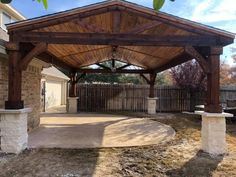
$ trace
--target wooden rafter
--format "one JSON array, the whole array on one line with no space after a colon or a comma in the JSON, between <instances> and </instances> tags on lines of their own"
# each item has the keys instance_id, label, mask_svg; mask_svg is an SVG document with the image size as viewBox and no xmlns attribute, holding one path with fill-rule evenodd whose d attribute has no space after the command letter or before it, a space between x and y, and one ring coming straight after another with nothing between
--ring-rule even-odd
<instances>
[{"instance_id":1,"label":"wooden rafter","mask_svg":"<svg viewBox=\"0 0 236 177\"><path fill-rule=\"evenodd\" d=\"M185 52L192 56L199 64L205 73L209 73L210 71L208 63L206 60L206 58L201 55L195 48L191 46L187 46L186 48L185 46Z\"/></svg>"},{"instance_id":2,"label":"wooden rafter","mask_svg":"<svg viewBox=\"0 0 236 177\"><path fill-rule=\"evenodd\" d=\"M64 58L74 56L76 55L80 55L91 52L95 52L96 51L106 49L111 47L109 46L104 46L106 47L94 48L96 49L91 49L84 51L82 51L74 53L68 55L60 56L60 58Z\"/></svg>"},{"instance_id":3,"label":"wooden rafter","mask_svg":"<svg viewBox=\"0 0 236 177\"><path fill-rule=\"evenodd\" d=\"M117 5L113 6L107 5L109 6L99 7L101 8L97 7L96 9L84 11L83 10L78 13L76 13L68 15L60 14L57 16L53 16L46 18L36 20L32 23L34 24L33 26L31 23L27 23L27 25L23 24L18 25L18 27L13 27L15 28L8 27L9 32L11 32L11 30L18 31L28 31L42 28L50 26L57 25L78 19L81 19L97 15L103 14L108 12L112 12L117 10Z\"/></svg>"},{"instance_id":4,"label":"wooden rafter","mask_svg":"<svg viewBox=\"0 0 236 177\"><path fill-rule=\"evenodd\" d=\"M161 22L153 21L142 25L137 26L125 32L126 33L134 34L141 33L145 31L158 26L162 24Z\"/></svg>"},{"instance_id":5,"label":"wooden rafter","mask_svg":"<svg viewBox=\"0 0 236 177\"><path fill-rule=\"evenodd\" d=\"M146 56L158 59L159 59L163 60L161 59L165 60L165 58L160 58L162 57L155 56L151 54L146 53L141 51L139 51L132 49L124 47L118 47L121 49L127 50L132 52L142 54Z\"/></svg>"},{"instance_id":6,"label":"wooden rafter","mask_svg":"<svg viewBox=\"0 0 236 177\"><path fill-rule=\"evenodd\" d=\"M188 45L197 46L204 46L225 45L224 41L219 41L217 38L209 36L180 36L176 35L160 36L154 35L132 34L126 34L92 33L81 33L59 32L29 32L27 33L23 33L13 36L14 41L19 42L45 42L49 44L66 44L101 45L110 45L117 46L121 45L130 46L184 46Z\"/></svg>"}]
</instances>

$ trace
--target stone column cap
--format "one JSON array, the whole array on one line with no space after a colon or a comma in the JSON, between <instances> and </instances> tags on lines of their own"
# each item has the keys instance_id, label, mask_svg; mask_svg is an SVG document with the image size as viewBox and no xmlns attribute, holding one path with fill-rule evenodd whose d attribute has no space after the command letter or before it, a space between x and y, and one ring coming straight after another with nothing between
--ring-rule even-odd
<instances>
[{"instance_id":1,"label":"stone column cap","mask_svg":"<svg viewBox=\"0 0 236 177\"><path fill-rule=\"evenodd\" d=\"M79 97L68 97L68 99L79 99Z\"/></svg>"},{"instance_id":2,"label":"stone column cap","mask_svg":"<svg viewBox=\"0 0 236 177\"><path fill-rule=\"evenodd\" d=\"M152 98L148 97L146 98L149 100L158 100L160 98L156 97Z\"/></svg>"},{"instance_id":3,"label":"stone column cap","mask_svg":"<svg viewBox=\"0 0 236 177\"><path fill-rule=\"evenodd\" d=\"M0 114L17 114L28 113L32 112L32 108L25 108L23 109L0 109Z\"/></svg>"},{"instance_id":4,"label":"stone column cap","mask_svg":"<svg viewBox=\"0 0 236 177\"><path fill-rule=\"evenodd\" d=\"M202 111L195 111L195 115L196 114L207 117L214 117L218 118L216 117L221 118L230 117L234 117L234 115L229 113L221 112L223 113L210 113Z\"/></svg>"}]
</instances>

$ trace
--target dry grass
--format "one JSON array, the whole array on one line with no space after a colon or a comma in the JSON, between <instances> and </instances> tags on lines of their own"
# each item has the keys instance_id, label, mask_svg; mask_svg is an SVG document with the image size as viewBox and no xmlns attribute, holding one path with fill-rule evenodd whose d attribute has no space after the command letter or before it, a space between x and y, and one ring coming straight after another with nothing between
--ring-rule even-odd
<instances>
[{"instance_id":1,"label":"dry grass","mask_svg":"<svg viewBox=\"0 0 236 177\"><path fill-rule=\"evenodd\" d=\"M199 151L200 145L200 126L201 121L196 117L180 114L171 115L163 114L155 117L151 117L154 121L158 121L172 126L176 131L176 137L171 141L157 146L153 146L126 148L89 149L85 150L46 149L36 150L28 150L18 156L10 157L4 155L0 155L0 159L4 159L4 163L0 160L0 176L72 176L99 176L103 177L108 176L116 177L121 176L132 176L136 177L143 176L149 177L154 176L177 176L181 177L185 176L190 177L195 176L199 177L210 176L230 176L228 177L236 176L236 124L232 124L228 125L227 130L228 153L224 156L212 157L205 153ZM145 117L146 115L140 114L132 116L136 117Z\"/></svg>"}]
</instances>

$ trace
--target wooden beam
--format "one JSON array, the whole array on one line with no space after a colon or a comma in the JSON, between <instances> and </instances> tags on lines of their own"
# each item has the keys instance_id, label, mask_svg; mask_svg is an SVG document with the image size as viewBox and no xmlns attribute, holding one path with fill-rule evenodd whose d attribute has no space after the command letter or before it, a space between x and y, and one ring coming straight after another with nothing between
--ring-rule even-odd
<instances>
[{"instance_id":1,"label":"wooden beam","mask_svg":"<svg viewBox=\"0 0 236 177\"><path fill-rule=\"evenodd\" d=\"M154 98L155 94L155 90L154 86L155 88L155 83L157 74L155 73L151 73L150 75L150 79L149 86L150 84L149 93L149 98Z\"/></svg>"},{"instance_id":2,"label":"wooden beam","mask_svg":"<svg viewBox=\"0 0 236 177\"><path fill-rule=\"evenodd\" d=\"M182 47L187 45L198 46L202 46L223 45L220 40L218 42L217 38L208 36L182 36L174 35L162 36L154 35L132 34L113 34L105 33L107 34L101 33L81 33L59 32L29 32L25 33L22 33L14 36L13 39L17 42L32 42L30 43L44 42L50 44L70 44L93 45L110 45L117 46L121 45L130 46L180 46Z\"/></svg>"},{"instance_id":3,"label":"wooden beam","mask_svg":"<svg viewBox=\"0 0 236 177\"><path fill-rule=\"evenodd\" d=\"M37 58L47 63L53 64L52 65L63 69L64 70L70 72L68 71L73 71L77 69L73 66L66 63L62 60L58 58L54 55L49 52L44 52L37 56Z\"/></svg>"},{"instance_id":4,"label":"wooden beam","mask_svg":"<svg viewBox=\"0 0 236 177\"><path fill-rule=\"evenodd\" d=\"M47 49L47 44L45 43L40 43L36 45L35 46L35 47L20 60L18 64L20 69L22 70L26 70L28 65L34 57L35 57L41 53L46 51Z\"/></svg>"},{"instance_id":5,"label":"wooden beam","mask_svg":"<svg viewBox=\"0 0 236 177\"><path fill-rule=\"evenodd\" d=\"M69 55L60 56L60 58L64 58L73 56L77 55L81 55L87 53L96 51L105 49L110 48L110 46L106 46L104 47L96 48L87 50L85 51L73 53Z\"/></svg>"},{"instance_id":6,"label":"wooden beam","mask_svg":"<svg viewBox=\"0 0 236 177\"><path fill-rule=\"evenodd\" d=\"M222 53L223 52L222 47L211 47L210 51L211 51L209 56L208 58L208 62L210 67L210 71L207 75L207 99L205 107L205 111L211 113L222 113L222 108L220 104L220 56Z\"/></svg>"},{"instance_id":7,"label":"wooden beam","mask_svg":"<svg viewBox=\"0 0 236 177\"><path fill-rule=\"evenodd\" d=\"M137 70L133 69L125 70L115 70L115 71L100 69L77 69L77 72L80 73L116 73L123 74L121 73L126 74L138 74L147 73L145 74L152 72L152 70L142 70L144 69Z\"/></svg>"},{"instance_id":8,"label":"wooden beam","mask_svg":"<svg viewBox=\"0 0 236 177\"><path fill-rule=\"evenodd\" d=\"M145 12L132 8L128 8L120 6L118 8L119 10L124 11L130 14L152 20L157 20L155 21L161 22L168 25L172 27L175 27L179 29L200 35L211 35L213 36L215 34L218 36L218 34L212 32L210 29L207 29L203 27L200 25L192 23L191 24L187 22L186 21L186 20L179 19L179 20L175 18L170 19L171 17L170 18L166 17L161 14L159 15L155 15L152 13ZM233 44L233 39L232 42ZM200 28L202 29L199 29Z\"/></svg>"},{"instance_id":9,"label":"wooden beam","mask_svg":"<svg viewBox=\"0 0 236 177\"><path fill-rule=\"evenodd\" d=\"M155 72L158 73L166 70L181 64L190 60L193 59L189 54L182 52L184 53L182 53L177 56L173 58L167 63L154 69Z\"/></svg>"},{"instance_id":10,"label":"wooden beam","mask_svg":"<svg viewBox=\"0 0 236 177\"><path fill-rule=\"evenodd\" d=\"M119 11L113 11L112 14L112 32L115 33L120 33L121 19L121 12Z\"/></svg>"},{"instance_id":11,"label":"wooden beam","mask_svg":"<svg viewBox=\"0 0 236 177\"><path fill-rule=\"evenodd\" d=\"M185 52L192 56L199 64L205 73L209 73L210 71L208 64L208 61L207 63L206 58L201 55L195 48L191 46L187 46L186 48L185 46Z\"/></svg>"},{"instance_id":12,"label":"wooden beam","mask_svg":"<svg viewBox=\"0 0 236 177\"><path fill-rule=\"evenodd\" d=\"M8 48L9 61L8 64L8 99L5 103L5 109L23 109L24 107L24 103L21 99L22 89L22 71L18 66L18 62L20 61L21 57L21 52L18 50L20 46L16 47L17 45L13 48Z\"/></svg>"},{"instance_id":13,"label":"wooden beam","mask_svg":"<svg viewBox=\"0 0 236 177\"><path fill-rule=\"evenodd\" d=\"M115 59L112 59L112 69L116 68L115 67Z\"/></svg>"},{"instance_id":14,"label":"wooden beam","mask_svg":"<svg viewBox=\"0 0 236 177\"><path fill-rule=\"evenodd\" d=\"M107 70L111 70L112 69L108 67L99 63L96 63L96 65L102 68Z\"/></svg>"},{"instance_id":15,"label":"wooden beam","mask_svg":"<svg viewBox=\"0 0 236 177\"><path fill-rule=\"evenodd\" d=\"M77 82L76 83L77 79L76 72L71 72L70 75L70 79L69 84L70 82L69 89L69 97L76 97L77 95L77 84L76 86Z\"/></svg>"},{"instance_id":16,"label":"wooden beam","mask_svg":"<svg viewBox=\"0 0 236 177\"><path fill-rule=\"evenodd\" d=\"M73 21L73 22L77 24L81 27L89 32L102 33L107 33L110 32L102 28L97 26L97 25L85 22L85 21L82 20L84 19L77 19Z\"/></svg>"},{"instance_id":17,"label":"wooden beam","mask_svg":"<svg viewBox=\"0 0 236 177\"><path fill-rule=\"evenodd\" d=\"M142 73L139 75L148 83L146 84L150 84L150 80Z\"/></svg>"},{"instance_id":18,"label":"wooden beam","mask_svg":"<svg viewBox=\"0 0 236 177\"><path fill-rule=\"evenodd\" d=\"M121 70L126 68L130 66L131 66L131 64L127 64L123 66L117 68L117 70Z\"/></svg>"},{"instance_id":19,"label":"wooden beam","mask_svg":"<svg viewBox=\"0 0 236 177\"><path fill-rule=\"evenodd\" d=\"M158 26L162 24L161 22L153 21L142 25L137 26L125 32L125 33L136 34L141 33L145 31Z\"/></svg>"},{"instance_id":20,"label":"wooden beam","mask_svg":"<svg viewBox=\"0 0 236 177\"><path fill-rule=\"evenodd\" d=\"M76 83L80 82L78 81L87 75L85 74L87 73L82 73L80 76L78 75L77 74Z\"/></svg>"}]
</instances>

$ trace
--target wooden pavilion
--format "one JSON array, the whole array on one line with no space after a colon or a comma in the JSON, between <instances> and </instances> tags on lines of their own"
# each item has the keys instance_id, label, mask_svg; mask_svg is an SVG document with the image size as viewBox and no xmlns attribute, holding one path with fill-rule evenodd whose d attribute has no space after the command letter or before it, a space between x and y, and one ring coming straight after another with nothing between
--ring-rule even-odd
<instances>
[{"instance_id":1,"label":"wooden pavilion","mask_svg":"<svg viewBox=\"0 0 236 177\"><path fill-rule=\"evenodd\" d=\"M164 13L135 4L121 0L112 0L45 16L40 17L18 22L7 25L8 31L10 36L10 40L6 45L9 56L9 88L8 100L5 104L5 109L20 109L24 108L24 103L21 99L21 89L22 71L26 69L31 60L35 57L53 65L68 75L71 79L71 87L69 95L72 97L76 96L75 88L79 78L79 73L127 73L150 74L150 79L146 78L150 86L150 97L154 96L153 90L156 74L160 72L185 62L194 59L199 63L203 70L207 75L207 102L205 108L205 112L216 113L221 113L222 111L219 101L219 86L220 56L223 51L223 47L234 42L234 34ZM113 67L109 68L101 64L102 62L112 60ZM89 69L85 67L94 64L96 64L104 69ZM115 61L121 61L127 64L118 68L115 67ZM129 68L130 65L138 66L138 69Z\"/></svg>"}]
</instances>

